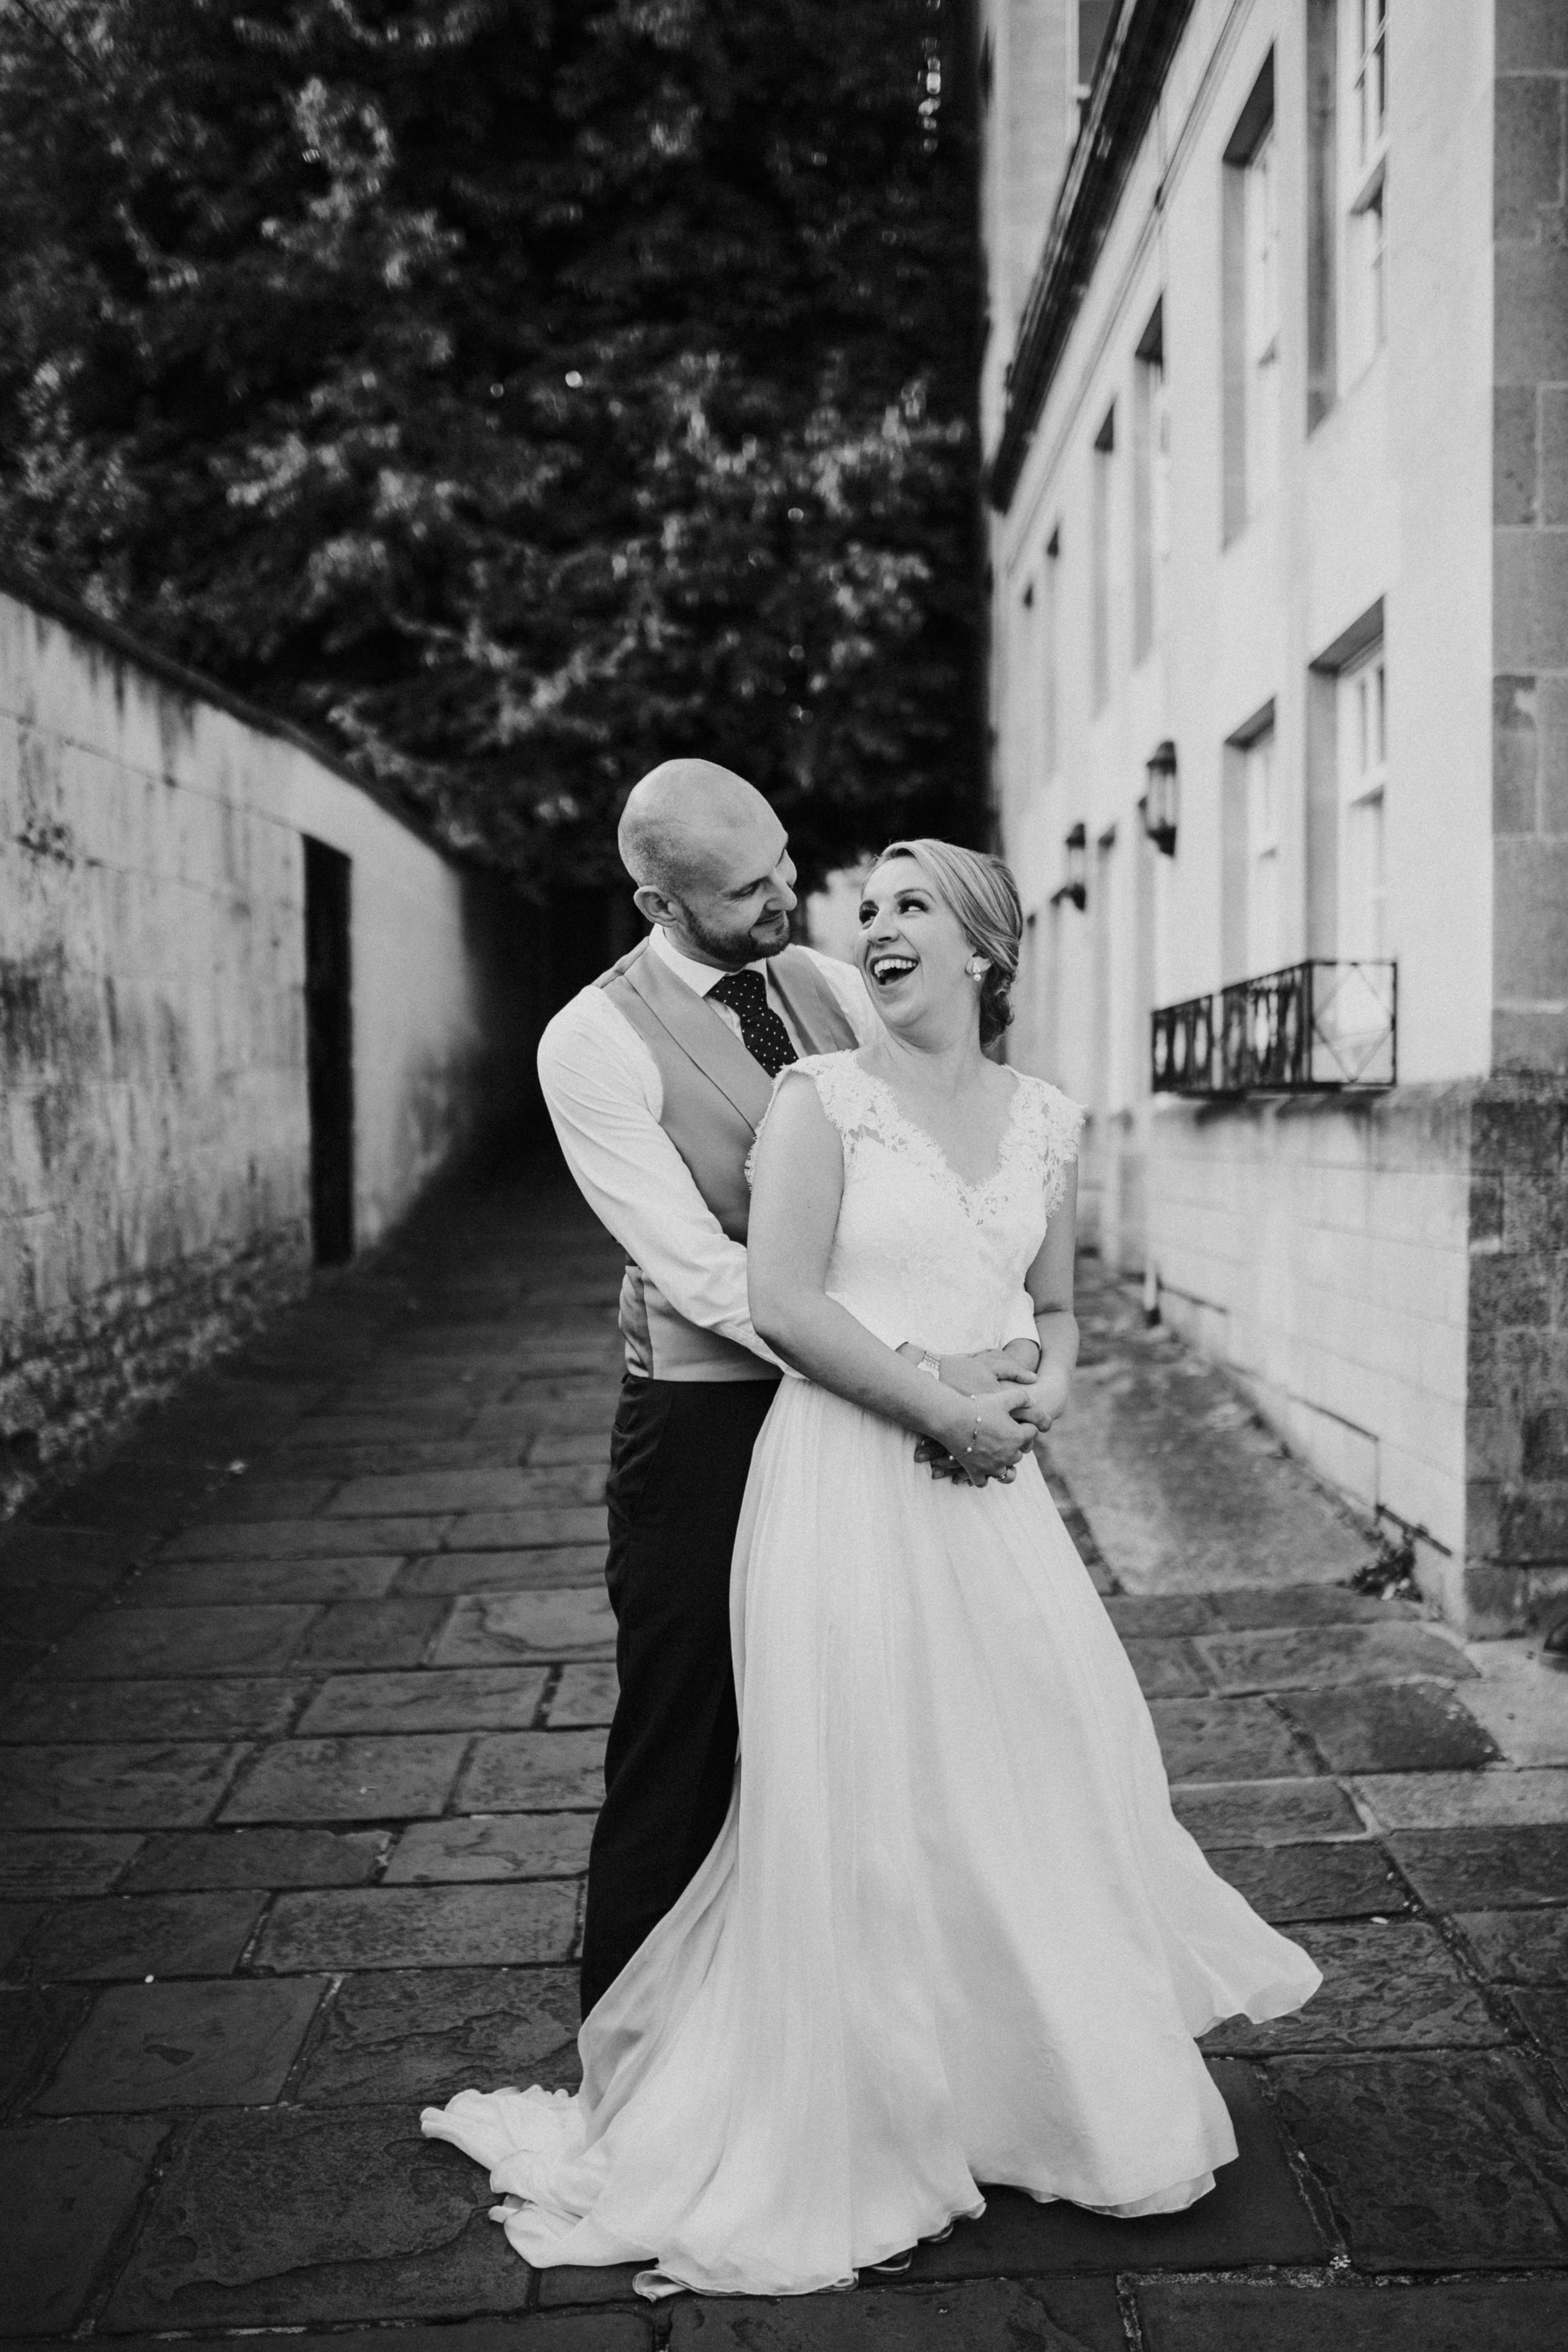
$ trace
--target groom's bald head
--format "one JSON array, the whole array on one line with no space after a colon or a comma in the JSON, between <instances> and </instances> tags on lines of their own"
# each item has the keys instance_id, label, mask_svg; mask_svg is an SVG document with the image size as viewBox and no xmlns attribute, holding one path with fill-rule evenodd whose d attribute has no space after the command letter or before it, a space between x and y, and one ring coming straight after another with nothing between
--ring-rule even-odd
<instances>
[{"instance_id":1,"label":"groom's bald head","mask_svg":"<svg viewBox=\"0 0 1568 2352\"><path fill-rule=\"evenodd\" d=\"M777 952L789 941L789 915L796 904L785 830L765 797L742 778L712 761L679 757L663 762L640 779L628 796L618 828L619 855L637 884L636 903L647 920L660 925L681 951L731 969Z\"/></svg>"},{"instance_id":2,"label":"groom's bald head","mask_svg":"<svg viewBox=\"0 0 1568 2352\"><path fill-rule=\"evenodd\" d=\"M707 877L717 861L749 835L783 834L764 796L738 774L712 761L698 758L674 758L655 766L632 789L621 816L617 839L621 859L637 883L678 897Z\"/></svg>"}]
</instances>

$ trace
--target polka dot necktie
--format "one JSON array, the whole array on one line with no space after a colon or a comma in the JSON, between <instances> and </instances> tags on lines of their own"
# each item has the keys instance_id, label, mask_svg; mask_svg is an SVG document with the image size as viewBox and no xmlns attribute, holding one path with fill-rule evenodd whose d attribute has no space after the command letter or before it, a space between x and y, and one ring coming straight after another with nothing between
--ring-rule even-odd
<instances>
[{"instance_id":1,"label":"polka dot necktie","mask_svg":"<svg viewBox=\"0 0 1568 2352\"><path fill-rule=\"evenodd\" d=\"M752 968L727 973L708 992L710 998L728 1006L739 1018L742 1044L771 1078L798 1058L784 1022L768 1003L764 976Z\"/></svg>"}]
</instances>

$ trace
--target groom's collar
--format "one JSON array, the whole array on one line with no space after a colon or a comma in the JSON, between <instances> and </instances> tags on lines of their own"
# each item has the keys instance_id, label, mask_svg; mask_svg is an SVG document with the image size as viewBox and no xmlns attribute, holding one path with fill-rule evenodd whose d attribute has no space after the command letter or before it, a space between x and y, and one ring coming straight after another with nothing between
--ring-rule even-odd
<instances>
[{"instance_id":1,"label":"groom's collar","mask_svg":"<svg viewBox=\"0 0 1568 2352\"><path fill-rule=\"evenodd\" d=\"M679 979L697 994L705 997L726 974L724 970L688 958L671 943L668 927L655 924L649 940L649 950L659 954ZM765 972L763 963L759 961L742 968Z\"/></svg>"}]
</instances>

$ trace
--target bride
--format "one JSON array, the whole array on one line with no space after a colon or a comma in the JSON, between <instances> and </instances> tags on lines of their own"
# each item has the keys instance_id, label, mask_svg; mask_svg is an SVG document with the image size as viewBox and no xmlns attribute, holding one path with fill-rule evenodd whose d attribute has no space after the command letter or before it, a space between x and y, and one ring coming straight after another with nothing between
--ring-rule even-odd
<instances>
[{"instance_id":1,"label":"bride","mask_svg":"<svg viewBox=\"0 0 1568 2352\"><path fill-rule=\"evenodd\" d=\"M1175 2210L1208 2191L1237 2142L1194 2038L1236 2012L1261 2021L1299 2008L1321 1981L1308 1956L1259 1920L1173 1820L1152 1725L1127 1658L1052 1504L1031 1446L1064 1407L1078 1339L1071 1310L1077 1108L1051 1086L992 1063L982 1050L1005 1025L1022 922L1013 879L998 860L925 839L886 850L864 887L859 961L885 1034L861 1052L802 1060L782 1072L754 1155L749 1275L754 1326L798 1376L783 1381L756 1447L734 1554L731 1606L742 1750L728 1821L701 1870L584 2021L582 2092L466 2091L422 2122L488 2166L509 2240L534 2265L644 2263L639 2292L793 2294L841 2286L984 2208L983 2182L1127 2216Z\"/></svg>"}]
</instances>

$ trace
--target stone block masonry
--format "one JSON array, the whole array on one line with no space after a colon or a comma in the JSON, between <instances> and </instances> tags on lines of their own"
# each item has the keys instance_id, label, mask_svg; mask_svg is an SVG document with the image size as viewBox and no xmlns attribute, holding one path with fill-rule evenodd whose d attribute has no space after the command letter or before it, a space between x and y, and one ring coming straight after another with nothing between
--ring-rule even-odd
<instances>
[{"instance_id":1,"label":"stone block masonry","mask_svg":"<svg viewBox=\"0 0 1568 2352\"><path fill-rule=\"evenodd\" d=\"M341 1257L385 1232L437 1171L489 1127L518 1123L531 1102L532 1040L542 1017L543 961L537 921L491 878L459 866L301 737L136 646L112 627L31 585L0 580L0 1516L68 1468L129 1417L299 1292L313 1257ZM336 877L332 937L307 950L311 860ZM324 1021L319 992L324 969L336 1014Z\"/></svg>"}]
</instances>

